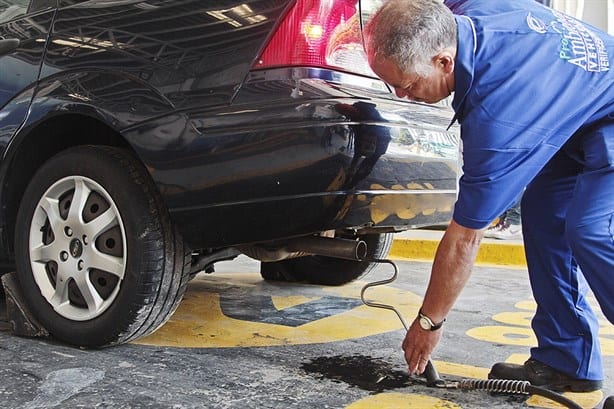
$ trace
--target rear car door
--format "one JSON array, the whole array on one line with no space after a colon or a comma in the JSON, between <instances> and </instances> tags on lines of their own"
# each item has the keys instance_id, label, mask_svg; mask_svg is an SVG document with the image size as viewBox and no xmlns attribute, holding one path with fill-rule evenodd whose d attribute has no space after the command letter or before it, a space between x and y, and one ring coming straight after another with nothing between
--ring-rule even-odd
<instances>
[{"instance_id":1,"label":"rear car door","mask_svg":"<svg viewBox=\"0 0 614 409\"><path fill-rule=\"evenodd\" d=\"M36 84L52 18L55 0L0 0L0 153L3 153L11 138L25 119Z\"/></svg>"}]
</instances>

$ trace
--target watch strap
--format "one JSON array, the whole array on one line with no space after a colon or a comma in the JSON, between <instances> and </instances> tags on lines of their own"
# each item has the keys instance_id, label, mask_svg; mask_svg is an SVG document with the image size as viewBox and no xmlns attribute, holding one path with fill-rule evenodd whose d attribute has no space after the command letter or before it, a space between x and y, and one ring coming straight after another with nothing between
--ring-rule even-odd
<instances>
[{"instance_id":1,"label":"watch strap","mask_svg":"<svg viewBox=\"0 0 614 409\"><path fill-rule=\"evenodd\" d=\"M427 321L431 327L427 330L434 331L435 331L441 328L446 320L445 318L440 322L439 323L435 323L426 315L422 312L422 309L420 309L418 315L419 319L423 319Z\"/></svg>"}]
</instances>

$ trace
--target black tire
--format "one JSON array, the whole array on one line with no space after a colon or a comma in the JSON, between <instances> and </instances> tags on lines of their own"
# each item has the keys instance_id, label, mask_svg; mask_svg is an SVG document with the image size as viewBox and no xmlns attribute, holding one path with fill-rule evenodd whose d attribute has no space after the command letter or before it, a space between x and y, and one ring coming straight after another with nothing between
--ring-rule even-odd
<instances>
[{"instance_id":1,"label":"black tire","mask_svg":"<svg viewBox=\"0 0 614 409\"><path fill-rule=\"evenodd\" d=\"M299 282L312 284L336 286L346 284L363 276L376 267L377 263L366 261L356 261L320 256L308 256L261 264L261 275L265 280L272 281ZM359 236L361 240L365 241L367 245L367 255L364 260L386 258L390 250L394 234L388 233Z\"/></svg>"},{"instance_id":2,"label":"black tire","mask_svg":"<svg viewBox=\"0 0 614 409\"><path fill-rule=\"evenodd\" d=\"M15 242L17 276L30 310L54 338L79 346L98 347L124 343L151 333L167 321L179 304L185 292L189 276L190 253L173 227L167 210L143 165L128 151L111 147L82 146L66 150L49 159L35 174L26 190L17 216Z\"/></svg>"}]
</instances>

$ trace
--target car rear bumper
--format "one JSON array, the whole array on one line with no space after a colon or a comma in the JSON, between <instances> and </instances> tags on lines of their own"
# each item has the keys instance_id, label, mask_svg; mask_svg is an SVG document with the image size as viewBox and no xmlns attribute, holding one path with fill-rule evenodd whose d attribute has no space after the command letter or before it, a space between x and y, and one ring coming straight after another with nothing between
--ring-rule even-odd
<instances>
[{"instance_id":1,"label":"car rear bumper","mask_svg":"<svg viewBox=\"0 0 614 409\"><path fill-rule=\"evenodd\" d=\"M149 169L184 237L195 247L216 247L276 239L332 229L378 227L400 230L413 227L443 223L449 220L455 199L458 174L458 130L446 130L452 115L450 108L406 102L393 97L379 80L315 69L279 69L254 73L239 90L230 106L176 113L131 130L127 136ZM160 135L159 140L152 140L150 135Z\"/></svg>"}]
</instances>

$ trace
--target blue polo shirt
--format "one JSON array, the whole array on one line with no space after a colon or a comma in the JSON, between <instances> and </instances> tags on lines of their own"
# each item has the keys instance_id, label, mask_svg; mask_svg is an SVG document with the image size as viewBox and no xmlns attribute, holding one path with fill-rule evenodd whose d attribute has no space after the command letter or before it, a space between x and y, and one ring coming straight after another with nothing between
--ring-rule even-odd
<instances>
[{"instance_id":1,"label":"blue polo shirt","mask_svg":"<svg viewBox=\"0 0 614 409\"><path fill-rule=\"evenodd\" d=\"M452 104L461 127L461 137L463 144L463 174L460 180L459 196L454 211L454 220L462 226L477 229L484 227L514 204L528 184L552 157L571 137L580 138L601 123L614 121L614 38L595 28L531 0L445 0L445 4L455 13L458 29L458 47L455 65L455 92ZM605 142L605 152L614 152L614 135L607 135ZM584 151L578 147L576 152L569 152L580 161L591 159L582 157ZM574 150L568 144L565 149Z\"/></svg>"}]
</instances>

